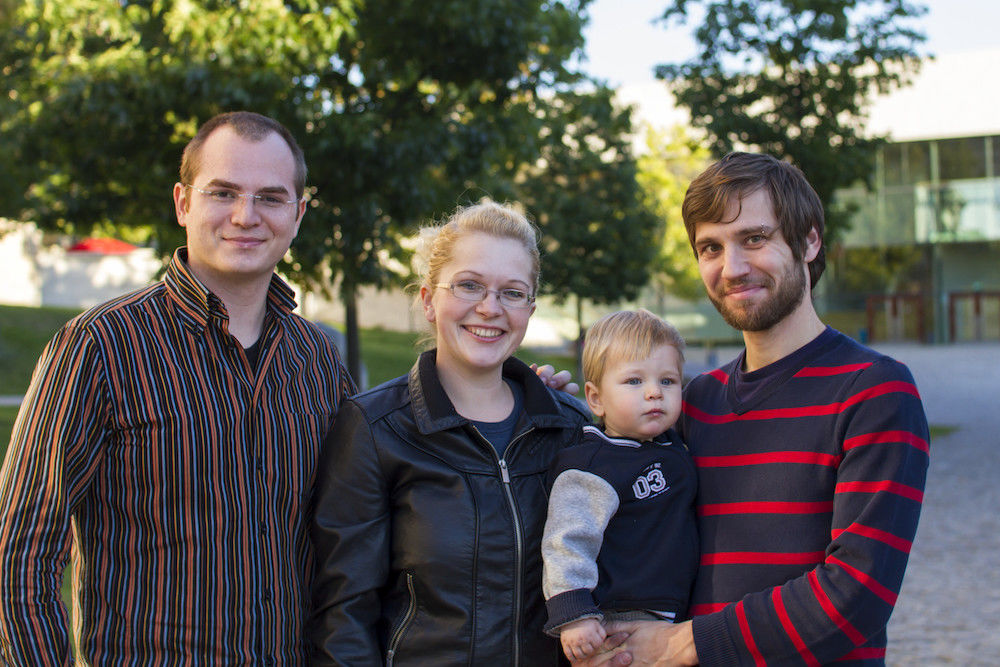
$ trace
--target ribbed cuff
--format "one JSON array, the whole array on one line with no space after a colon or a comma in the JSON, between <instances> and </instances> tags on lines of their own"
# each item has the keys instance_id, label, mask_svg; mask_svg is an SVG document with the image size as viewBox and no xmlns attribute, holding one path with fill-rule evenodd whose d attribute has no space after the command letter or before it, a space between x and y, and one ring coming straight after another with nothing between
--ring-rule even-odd
<instances>
[{"instance_id":1,"label":"ribbed cuff","mask_svg":"<svg viewBox=\"0 0 1000 667\"><path fill-rule=\"evenodd\" d=\"M739 664L739 654L729 632L725 611L694 617L692 621L692 632L699 661L700 667L729 667Z\"/></svg>"},{"instance_id":2,"label":"ribbed cuff","mask_svg":"<svg viewBox=\"0 0 1000 667\"><path fill-rule=\"evenodd\" d=\"M576 589L561 593L550 598L545 602L548 613L548 622L544 627L544 632L550 636L558 637L560 627L574 621L589 618L603 619L603 615L598 608L589 589Z\"/></svg>"}]
</instances>

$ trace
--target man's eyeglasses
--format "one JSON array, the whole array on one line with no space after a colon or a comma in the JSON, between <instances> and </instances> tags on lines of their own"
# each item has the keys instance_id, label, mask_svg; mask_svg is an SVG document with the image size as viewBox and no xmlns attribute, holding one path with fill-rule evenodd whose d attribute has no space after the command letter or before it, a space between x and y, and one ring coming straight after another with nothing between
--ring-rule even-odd
<instances>
[{"instance_id":1,"label":"man's eyeglasses","mask_svg":"<svg viewBox=\"0 0 1000 667\"><path fill-rule=\"evenodd\" d=\"M438 283L433 286L439 288L449 289L456 298L471 302L480 302L490 294L496 294L502 306L512 308L529 308L534 302L536 298L527 291L514 288L509 288L498 290L492 290L478 282L471 280L464 280L452 283Z\"/></svg>"},{"instance_id":2,"label":"man's eyeglasses","mask_svg":"<svg viewBox=\"0 0 1000 667\"><path fill-rule=\"evenodd\" d=\"M226 188L203 189L189 184L182 184L202 194L214 205L222 207L231 207L241 199L248 199L254 204L270 210L278 211L290 206L298 205L301 199L289 200L275 193L244 193Z\"/></svg>"}]
</instances>

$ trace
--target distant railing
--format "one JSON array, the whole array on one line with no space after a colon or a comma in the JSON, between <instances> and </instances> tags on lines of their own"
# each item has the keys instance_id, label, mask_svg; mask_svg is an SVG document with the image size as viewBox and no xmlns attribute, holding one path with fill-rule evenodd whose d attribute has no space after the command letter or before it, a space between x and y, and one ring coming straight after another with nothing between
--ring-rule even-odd
<instances>
[{"instance_id":1,"label":"distant railing","mask_svg":"<svg viewBox=\"0 0 1000 667\"><path fill-rule=\"evenodd\" d=\"M923 294L892 293L881 295L869 295L866 300L866 316L868 340L895 341L911 340L926 342L926 324Z\"/></svg>"},{"instance_id":2,"label":"distant railing","mask_svg":"<svg viewBox=\"0 0 1000 667\"><path fill-rule=\"evenodd\" d=\"M949 293L948 302L949 333L951 342L994 340L1000 339L1000 291L958 291Z\"/></svg>"}]
</instances>

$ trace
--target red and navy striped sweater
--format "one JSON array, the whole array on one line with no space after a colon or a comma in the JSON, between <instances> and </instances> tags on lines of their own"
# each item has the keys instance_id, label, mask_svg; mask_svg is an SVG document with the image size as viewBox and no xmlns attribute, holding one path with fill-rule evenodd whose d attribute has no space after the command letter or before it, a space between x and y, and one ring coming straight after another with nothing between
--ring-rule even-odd
<instances>
[{"instance_id":1,"label":"red and navy striped sweater","mask_svg":"<svg viewBox=\"0 0 1000 667\"><path fill-rule=\"evenodd\" d=\"M928 463L929 439L925 414L911 374L905 366L829 328L815 340L783 360L752 373L742 373L743 355L720 369L694 378L686 389L681 426L699 471L698 515L702 555L692 600L693 630L701 665L759 665L884 664L886 643L885 627L897 598L918 520Z\"/></svg>"}]
</instances>

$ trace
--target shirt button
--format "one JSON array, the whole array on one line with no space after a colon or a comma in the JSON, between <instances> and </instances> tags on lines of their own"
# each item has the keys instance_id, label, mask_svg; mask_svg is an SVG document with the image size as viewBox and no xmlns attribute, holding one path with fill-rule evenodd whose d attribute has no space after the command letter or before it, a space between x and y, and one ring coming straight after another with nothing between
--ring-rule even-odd
<instances>
[{"instance_id":1,"label":"shirt button","mask_svg":"<svg viewBox=\"0 0 1000 667\"><path fill-rule=\"evenodd\" d=\"M271 592L267 590L265 590L262 596L264 601L270 601L271 599Z\"/></svg>"}]
</instances>

